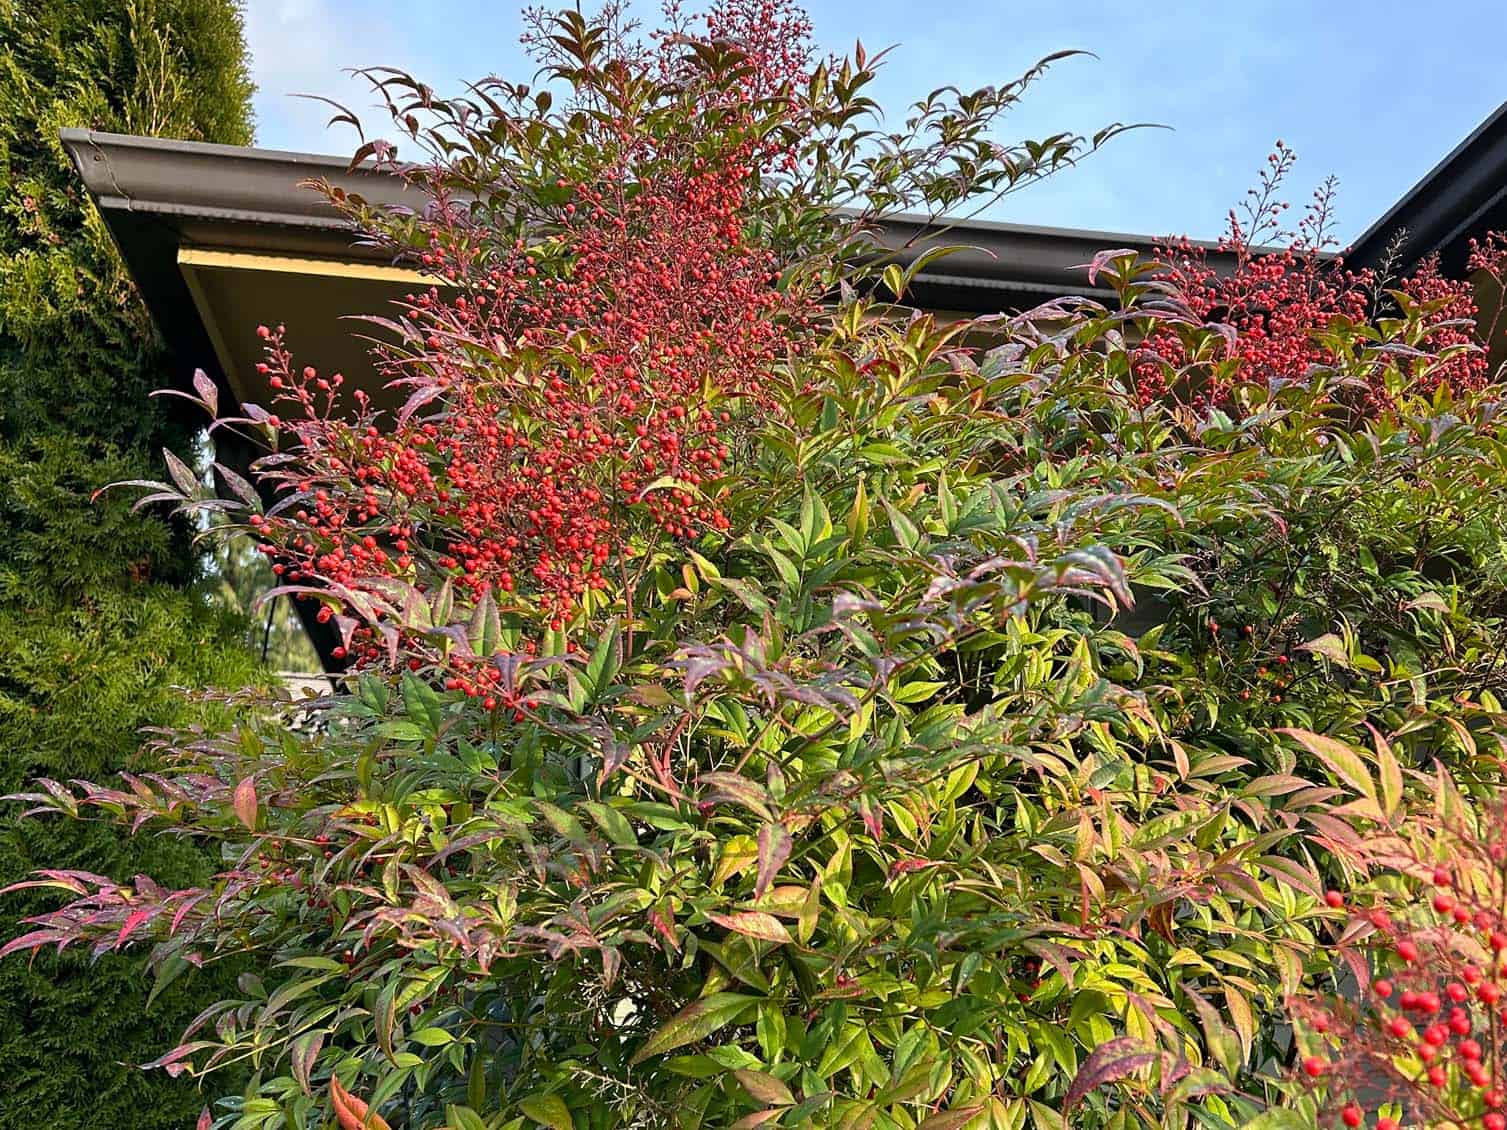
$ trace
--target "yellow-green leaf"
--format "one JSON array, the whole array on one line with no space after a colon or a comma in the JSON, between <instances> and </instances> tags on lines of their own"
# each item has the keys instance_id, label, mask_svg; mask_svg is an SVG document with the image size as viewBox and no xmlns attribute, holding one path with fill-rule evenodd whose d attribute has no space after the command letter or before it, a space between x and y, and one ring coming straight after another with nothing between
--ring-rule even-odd
<instances>
[{"instance_id":1,"label":"yellow-green leaf","mask_svg":"<svg viewBox=\"0 0 1507 1130\"><path fill-rule=\"evenodd\" d=\"M737 1019L744 1011L758 1003L760 998L729 992L718 992L696 1001L670 1019L650 1036L632 1057L631 1063L636 1065L646 1059L698 1041Z\"/></svg>"},{"instance_id":2,"label":"yellow-green leaf","mask_svg":"<svg viewBox=\"0 0 1507 1130\"><path fill-rule=\"evenodd\" d=\"M537 1093L520 1100L517 1105L521 1111L536 1123L548 1127L552 1130L574 1130L574 1123L568 1107L559 1095L547 1093Z\"/></svg>"}]
</instances>

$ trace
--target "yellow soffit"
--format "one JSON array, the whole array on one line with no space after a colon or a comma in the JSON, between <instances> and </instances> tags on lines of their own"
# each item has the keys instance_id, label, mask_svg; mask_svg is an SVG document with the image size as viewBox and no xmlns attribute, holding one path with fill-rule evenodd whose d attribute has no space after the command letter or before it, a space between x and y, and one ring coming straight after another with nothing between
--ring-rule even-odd
<instances>
[{"instance_id":1,"label":"yellow soffit","mask_svg":"<svg viewBox=\"0 0 1507 1130\"><path fill-rule=\"evenodd\" d=\"M417 270L371 263L295 256L279 256L245 252L192 248L179 248L178 261L181 268L240 270L398 283L415 286L453 286L449 281Z\"/></svg>"}]
</instances>

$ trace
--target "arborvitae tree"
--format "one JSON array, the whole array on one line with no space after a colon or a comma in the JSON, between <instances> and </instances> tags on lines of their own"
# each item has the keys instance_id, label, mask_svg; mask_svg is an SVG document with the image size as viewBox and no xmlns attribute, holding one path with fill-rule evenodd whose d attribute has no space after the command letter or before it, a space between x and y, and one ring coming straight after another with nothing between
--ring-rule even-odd
<instances>
[{"instance_id":1,"label":"arborvitae tree","mask_svg":"<svg viewBox=\"0 0 1507 1130\"><path fill-rule=\"evenodd\" d=\"M258 677L241 621L212 603L187 531L153 514L131 514L127 498L90 496L108 481L158 475L164 446L191 460L195 426L147 396L169 379L164 349L58 139L64 126L241 144L251 141L250 90L240 11L236 0L0 0L0 657L0 791L12 792L37 775L64 779L141 766L141 727L183 721L190 710L178 687L236 686ZM191 1086L133 1068L171 1046L187 1021L219 992L187 975L163 991L144 1020L140 1000L150 988L136 962L68 956L0 967L0 1125L179 1127L191 1125L203 1100ZM112 830L61 822L0 827L0 886L43 862L99 872L143 872L186 883L213 865L193 844L162 839L123 840ZM0 904L0 933L12 934L16 919L44 904L12 896Z\"/></svg>"}]
</instances>

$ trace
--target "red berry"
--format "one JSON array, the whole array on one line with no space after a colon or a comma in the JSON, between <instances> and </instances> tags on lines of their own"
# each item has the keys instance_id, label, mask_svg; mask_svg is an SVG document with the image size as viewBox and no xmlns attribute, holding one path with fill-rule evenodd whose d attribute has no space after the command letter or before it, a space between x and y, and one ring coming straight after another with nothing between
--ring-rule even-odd
<instances>
[{"instance_id":1,"label":"red berry","mask_svg":"<svg viewBox=\"0 0 1507 1130\"><path fill-rule=\"evenodd\" d=\"M1311 1078L1317 1078L1323 1074L1327 1066L1324 1060L1316 1056L1308 1056L1302 1062L1302 1071Z\"/></svg>"},{"instance_id":2,"label":"red berry","mask_svg":"<svg viewBox=\"0 0 1507 1130\"><path fill-rule=\"evenodd\" d=\"M1419 952L1415 943L1409 939L1402 939L1396 945L1395 949L1397 954L1403 961L1411 963L1417 960Z\"/></svg>"},{"instance_id":3,"label":"red berry","mask_svg":"<svg viewBox=\"0 0 1507 1130\"><path fill-rule=\"evenodd\" d=\"M1507 1117L1500 1113L1493 1111L1484 1115L1482 1119L1482 1125L1485 1130L1507 1130Z\"/></svg>"},{"instance_id":4,"label":"red berry","mask_svg":"<svg viewBox=\"0 0 1507 1130\"><path fill-rule=\"evenodd\" d=\"M1435 867L1432 877L1433 884L1440 887L1449 887L1452 883L1450 872L1441 865Z\"/></svg>"},{"instance_id":5,"label":"red berry","mask_svg":"<svg viewBox=\"0 0 1507 1130\"><path fill-rule=\"evenodd\" d=\"M1353 1129L1361 1125L1364 1116L1362 1110L1353 1103L1344 1107L1341 1112L1341 1119L1345 1126Z\"/></svg>"},{"instance_id":6,"label":"red berry","mask_svg":"<svg viewBox=\"0 0 1507 1130\"><path fill-rule=\"evenodd\" d=\"M1373 989L1378 996L1382 998L1390 998L1394 990L1392 982L1387 979L1379 979L1373 983Z\"/></svg>"},{"instance_id":7,"label":"red berry","mask_svg":"<svg viewBox=\"0 0 1507 1130\"><path fill-rule=\"evenodd\" d=\"M1324 896L1326 904L1330 907L1336 909L1341 909L1344 905L1344 898L1341 892L1334 890L1328 890Z\"/></svg>"}]
</instances>

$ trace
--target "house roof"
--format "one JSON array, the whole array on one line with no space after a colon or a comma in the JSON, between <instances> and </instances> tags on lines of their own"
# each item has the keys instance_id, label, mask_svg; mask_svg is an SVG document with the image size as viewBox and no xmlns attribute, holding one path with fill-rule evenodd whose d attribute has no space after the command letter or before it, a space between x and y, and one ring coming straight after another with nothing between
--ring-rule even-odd
<instances>
[{"instance_id":1,"label":"house roof","mask_svg":"<svg viewBox=\"0 0 1507 1130\"><path fill-rule=\"evenodd\" d=\"M1471 241L1490 231L1507 229L1507 102L1505 102L1360 236L1345 255L1348 264L1358 267L1381 267L1394 237L1398 242L1393 270L1403 273L1431 254L1439 254L1442 272L1454 278L1464 275Z\"/></svg>"},{"instance_id":2,"label":"house roof","mask_svg":"<svg viewBox=\"0 0 1507 1130\"><path fill-rule=\"evenodd\" d=\"M293 351L357 378L365 366L365 343L339 321L343 315L383 312L389 300L433 284L433 278L391 264L377 248L359 243L346 223L307 182L324 180L379 205L422 206L422 194L391 174L365 165L352 169L345 158L67 129L61 137L174 356L180 381L202 367L240 398L262 399L253 371L261 344L254 332L258 322L285 322ZM964 246L916 277L911 299L923 308L955 313L990 313L1027 308L1066 293L1109 297L1109 291L1089 285L1084 266L1102 249L1124 247L1150 254L1156 241L1148 236L975 221L952 224L942 235L922 217L898 216L883 221L881 238L903 265L937 242ZM1217 266L1226 256L1206 244Z\"/></svg>"}]
</instances>

